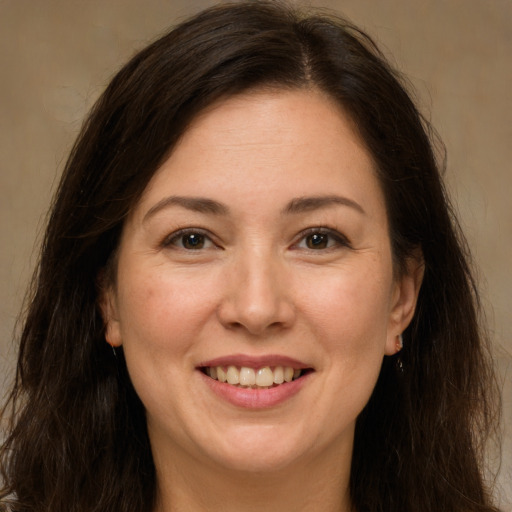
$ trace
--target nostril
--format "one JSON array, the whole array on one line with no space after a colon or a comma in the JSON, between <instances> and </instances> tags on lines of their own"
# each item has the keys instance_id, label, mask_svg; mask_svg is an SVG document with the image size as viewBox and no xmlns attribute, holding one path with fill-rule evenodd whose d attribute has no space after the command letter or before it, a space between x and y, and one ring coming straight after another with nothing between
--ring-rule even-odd
<instances>
[{"instance_id":1,"label":"nostril","mask_svg":"<svg viewBox=\"0 0 512 512\"><path fill-rule=\"evenodd\" d=\"M286 293L281 293L282 286L273 280L261 275L261 272L256 272L251 279L233 279L232 287L219 305L217 312L217 317L224 327L231 330L244 330L253 335L260 335L271 330L273 331L291 326L295 318L295 311L292 303Z\"/></svg>"}]
</instances>

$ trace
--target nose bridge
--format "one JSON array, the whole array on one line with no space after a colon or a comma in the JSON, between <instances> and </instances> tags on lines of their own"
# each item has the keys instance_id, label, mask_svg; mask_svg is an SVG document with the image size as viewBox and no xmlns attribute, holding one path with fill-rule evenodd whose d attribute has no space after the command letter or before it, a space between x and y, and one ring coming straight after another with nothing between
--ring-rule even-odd
<instances>
[{"instance_id":1,"label":"nose bridge","mask_svg":"<svg viewBox=\"0 0 512 512\"><path fill-rule=\"evenodd\" d=\"M286 283L286 269L283 261L270 245L254 243L237 255L228 277L229 283L221 309L221 320L229 327L243 327L252 334L261 334L271 327L288 327L293 320L293 305L289 299L290 295Z\"/></svg>"}]
</instances>

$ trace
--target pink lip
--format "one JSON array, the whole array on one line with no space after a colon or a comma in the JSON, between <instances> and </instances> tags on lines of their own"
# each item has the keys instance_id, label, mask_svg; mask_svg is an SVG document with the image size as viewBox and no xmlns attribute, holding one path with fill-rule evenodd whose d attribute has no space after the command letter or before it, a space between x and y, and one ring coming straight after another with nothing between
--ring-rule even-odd
<instances>
[{"instance_id":1,"label":"pink lip","mask_svg":"<svg viewBox=\"0 0 512 512\"><path fill-rule=\"evenodd\" d=\"M302 369L311 368L311 366L300 361L283 355L271 354L259 356L253 356L242 354L234 354L227 356L223 356L200 363L197 367L206 367L227 366L231 365L239 367L246 367L258 369L267 366L271 367L280 366L284 366L291 367L295 369Z\"/></svg>"},{"instance_id":2,"label":"pink lip","mask_svg":"<svg viewBox=\"0 0 512 512\"><path fill-rule=\"evenodd\" d=\"M297 394L310 378L311 372L289 383L284 383L276 387L265 389L260 389L240 388L226 383L222 383L208 376L200 371L197 371L214 394L235 406L247 409L267 409L279 405ZM223 366L223 359L220 364L216 364L213 366ZM267 363L262 366L270 366ZM259 367L257 365L250 367Z\"/></svg>"}]
</instances>

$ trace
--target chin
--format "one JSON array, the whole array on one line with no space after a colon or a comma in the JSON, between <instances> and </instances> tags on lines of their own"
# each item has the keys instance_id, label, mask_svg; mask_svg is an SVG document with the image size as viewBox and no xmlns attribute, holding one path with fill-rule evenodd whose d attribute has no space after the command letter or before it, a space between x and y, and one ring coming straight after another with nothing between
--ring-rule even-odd
<instances>
[{"instance_id":1,"label":"chin","mask_svg":"<svg viewBox=\"0 0 512 512\"><path fill-rule=\"evenodd\" d=\"M217 458L219 465L227 470L250 474L267 474L284 471L296 465L298 460L301 458L298 450L294 452L286 452L275 450L264 453L259 449L257 454L250 450L244 452L230 453L222 455Z\"/></svg>"},{"instance_id":2,"label":"chin","mask_svg":"<svg viewBox=\"0 0 512 512\"><path fill-rule=\"evenodd\" d=\"M208 446L206 456L225 469L250 474L267 474L295 469L301 466L311 467L315 460L335 450L340 454L346 453L347 442L350 447L353 439L353 427L347 429L342 436L337 436L332 432L324 432L324 435L311 429L304 429L305 425L294 430L288 423L287 425L244 426L231 431L221 440L217 439Z\"/></svg>"},{"instance_id":3,"label":"chin","mask_svg":"<svg viewBox=\"0 0 512 512\"><path fill-rule=\"evenodd\" d=\"M222 441L216 443L216 448L212 449L213 443L208 447L206 456L228 470L251 473L268 473L282 470L297 464L300 459L304 458L309 450L300 435L291 433L287 435L278 429L271 426L251 426L249 427L242 427L233 432Z\"/></svg>"}]
</instances>

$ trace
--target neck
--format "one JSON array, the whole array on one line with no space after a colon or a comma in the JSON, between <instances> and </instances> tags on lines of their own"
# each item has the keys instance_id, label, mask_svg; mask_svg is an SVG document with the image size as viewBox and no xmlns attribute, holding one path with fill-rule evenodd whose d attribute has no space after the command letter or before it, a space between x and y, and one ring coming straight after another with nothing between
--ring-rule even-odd
<instances>
[{"instance_id":1,"label":"neck","mask_svg":"<svg viewBox=\"0 0 512 512\"><path fill-rule=\"evenodd\" d=\"M157 506L155 512L237 512L241 510L248 512L265 510L265 512L281 512L285 510L293 510L297 512L312 512L320 510L324 512L351 512L349 492L350 462L351 453L338 454L334 458L330 452L306 461L299 461L287 468L262 472L241 471L203 464L178 457L171 458L180 464L156 459L158 490Z\"/></svg>"}]
</instances>

